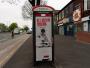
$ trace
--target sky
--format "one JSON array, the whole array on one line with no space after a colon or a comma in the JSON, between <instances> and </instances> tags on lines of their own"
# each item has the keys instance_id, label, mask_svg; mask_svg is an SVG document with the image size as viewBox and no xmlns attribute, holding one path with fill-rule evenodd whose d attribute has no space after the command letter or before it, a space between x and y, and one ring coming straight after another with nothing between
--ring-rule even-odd
<instances>
[{"instance_id":1,"label":"sky","mask_svg":"<svg viewBox=\"0 0 90 68\"><path fill-rule=\"evenodd\" d=\"M17 22L18 26L22 28L22 27L26 25L30 28L32 27L32 20L24 20L22 17L22 11L21 7L25 4L23 3L27 0L21 0L19 4L19 1L16 6L16 4L10 4L4 1L2 4L1 0L0 1L0 23L3 23L7 25L8 26L13 22Z\"/></svg>"},{"instance_id":2,"label":"sky","mask_svg":"<svg viewBox=\"0 0 90 68\"><path fill-rule=\"evenodd\" d=\"M22 17L22 12L21 8L24 4L26 0L19 0L14 4L10 4L6 2L6 0L0 0L0 23L3 23L7 25L8 26L13 22L17 22L18 26L21 27L25 26L25 25L29 26L30 29L32 26L32 20L31 19L29 20L24 20ZM70 3L70 0L44 0L47 1L47 5L52 6L54 9L59 10L63 8L69 1ZM13 0L15 1L17 0ZM3 3L1 2L3 1ZM10 0L7 0L8 1ZM19 2L18 3L18 1L19 1Z\"/></svg>"},{"instance_id":3,"label":"sky","mask_svg":"<svg viewBox=\"0 0 90 68\"><path fill-rule=\"evenodd\" d=\"M72 0L44 0L46 1L48 6L52 6L55 10L61 10L65 5L71 1Z\"/></svg>"}]
</instances>

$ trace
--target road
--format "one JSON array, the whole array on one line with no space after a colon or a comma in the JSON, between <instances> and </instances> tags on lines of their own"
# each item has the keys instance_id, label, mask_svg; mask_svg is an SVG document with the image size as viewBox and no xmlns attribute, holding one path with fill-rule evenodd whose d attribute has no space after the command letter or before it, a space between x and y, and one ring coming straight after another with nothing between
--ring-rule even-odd
<instances>
[{"instance_id":1,"label":"road","mask_svg":"<svg viewBox=\"0 0 90 68\"><path fill-rule=\"evenodd\" d=\"M0 43L4 43L3 42L13 39L11 37L11 33L9 32L5 32L7 33L0 33ZM23 35L24 33L19 34L21 35L15 35L15 39L16 38L19 36Z\"/></svg>"},{"instance_id":2,"label":"road","mask_svg":"<svg viewBox=\"0 0 90 68\"><path fill-rule=\"evenodd\" d=\"M40 66L38 66L34 67L33 64L33 55L32 57L33 53L32 40L32 38L27 39L27 40L21 47L13 56L6 64L4 67L5 68L90 68L90 44L87 44L79 42L76 41L75 38L71 37L63 36L56 35L55 38L55 62L54 66L44 65L40 64Z\"/></svg>"},{"instance_id":3,"label":"road","mask_svg":"<svg viewBox=\"0 0 90 68\"><path fill-rule=\"evenodd\" d=\"M13 55L22 45L30 36L30 34L28 35L29 34L24 34L20 36L11 40L4 42L5 43L0 43L0 68L2 68L5 63L7 63L7 62Z\"/></svg>"},{"instance_id":4,"label":"road","mask_svg":"<svg viewBox=\"0 0 90 68\"><path fill-rule=\"evenodd\" d=\"M9 33L0 33L0 42L2 42L6 40L11 39L11 34Z\"/></svg>"}]
</instances>

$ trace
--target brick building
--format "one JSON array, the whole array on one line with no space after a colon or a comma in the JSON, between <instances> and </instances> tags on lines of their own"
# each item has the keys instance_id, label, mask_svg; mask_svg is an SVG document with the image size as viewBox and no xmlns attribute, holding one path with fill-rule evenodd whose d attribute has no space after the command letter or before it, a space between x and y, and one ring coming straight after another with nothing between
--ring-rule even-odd
<instances>
[{"instance_id":1,"label":"brick building","mask_svg":"<svg viewBox=\"0 0 90 68\"><path fill-rule=\"evenodd\" d=\"M58 26L59 34L64 35L65 35L68 36L66 35L75 36L77 40L83 41L86 42L90 42L90 0L72 0L71 2L67 4L64 8L57 13L55 14L56 22Z\"/></svg>"},{"instance_id":2,"label":"brick building","mask_svg":"<svg viewBox=\"0 0 90 68\"><path fill-rule=\"evenodd\" d=\"M75 3L77 5L81 4L80 5L81 11L81 19L79 23L78 22L77 26L78 29L76 30L78 30L76 34L77 41L78 40L86 42L89 42L90 44L90 0L79 0L81 1L76 0Z\"/></svg>"},{"instance_id":3,"label":"brick building","mask_svg":"<svg viewBox=\"0 0 90 68\"><path fill-rule=\"evenodd\" d=\"M59 34L64 35L74 35L74 31L73 27L74 25L72 20L73 6L73 2L71 0L71 2L67 4L64 8L57 13L56 14L56 21L58 22L56 22L58 26L58 28ZM71 27L71 30L68 29ZM71 8L71 9L70 10L70 8ZM72 30L73 30L73 31L72 32Z\"/></svg>"}]
</instances>

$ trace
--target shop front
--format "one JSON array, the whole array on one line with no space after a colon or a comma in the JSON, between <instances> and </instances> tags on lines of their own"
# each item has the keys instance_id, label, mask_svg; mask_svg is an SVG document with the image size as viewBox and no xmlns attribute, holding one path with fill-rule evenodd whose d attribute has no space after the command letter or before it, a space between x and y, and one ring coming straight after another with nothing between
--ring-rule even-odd
<instances>
[{"instance_id":1,"label":"shop front","mask_svg":"<svg viewBox=\"0 0 90 68\"><path fill-rule=\"evenodd\" d=\"M64 35L67 36L74 36L74 24L72 23L66 23L68 24L64 24Z\"/></svg>"},{"instance_id":2,"label":"shop front","mask_svg":"<svg viewBox=\"0 0 90 68\"><path fill-rule=\"evenodd\" d=\"M64 22L64 25L63 25L64 26L64 34L65 36L74 36L74 25L72 21L72 17L67 18L66 21L64 20L63 22ZM65 23L66 22L66 23Z\"/></svg>"},{"instance_id":3,"label":"shop front","mask_svg":"<svg viewBox=\"0 0 90 68\"><path fill-rule=\"evenodd\" d=\"M88 17L83 17L82 20L82 31L81 32L77 32L77 39L80 41L86 42L90 43L90 16L86 16Z\"/></svg>"},{"instance_id":4,"label":"shop front","mask_svg":"<svg viewBox=\"0 0 90 68\"><path fill-rule=\"evenodd\" d=\"M81 18L81 13L80 9L76 9L73 13L73 19L74 23L76 26L76 31L75 36L78 41L81 41L90 43L90 16L82 17Z\"/></svg>"},{"instance_id":5,"label":"shop front","mask_svg":"<svg viewBox=\"0 0 90 68\"><path fill-rule=\"evenodd\" d=\"M72 20L72 17L68 18L65 18L62 20L58 22L59 32L60 35L70 36L74 36L75 30L75 26Z\"/></svg>"}]
</instances>

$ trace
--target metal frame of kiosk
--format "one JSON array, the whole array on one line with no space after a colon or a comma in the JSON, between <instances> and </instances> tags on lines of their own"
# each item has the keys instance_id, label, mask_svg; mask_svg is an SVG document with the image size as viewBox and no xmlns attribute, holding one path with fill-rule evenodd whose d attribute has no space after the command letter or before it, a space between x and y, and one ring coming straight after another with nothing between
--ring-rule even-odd
<instances>
[{"instance_id":1,"label":"metal frame of kiosk","mask_svg":"<svg viewBox=\"0 0 90 68\"><path fill-rule=\"evenodd\" d=\"M52 7L46 6L37 6L33 8L33 57L34 63L41 62L54 62L54 32L53 29L54 31L54 27L53 24L54 26L53 17L53 13L54 9Z\"/></svg>"}]
</instances>

